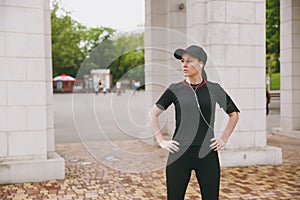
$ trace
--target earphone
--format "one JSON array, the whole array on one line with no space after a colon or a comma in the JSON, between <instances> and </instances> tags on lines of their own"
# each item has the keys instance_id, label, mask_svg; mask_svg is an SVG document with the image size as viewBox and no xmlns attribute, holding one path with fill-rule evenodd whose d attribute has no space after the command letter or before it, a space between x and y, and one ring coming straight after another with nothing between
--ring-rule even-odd
<instances>
[{"instance_id":1,"label":"earphone","mask_svg":"<svg viewBox=\"0 0 300 200\"><path fill-rule=\"evenodd\" d=\"M197 105L199 112L202 118L208 127L212 129L213 130L214 130L212 126L208 123L203 114L201 109L197 95L195 90L191 87L189 79L187 79L187 81L189 84L189 86L194 94L194 95ZM196 89L197 91L197 88Z\"/></svg>"}]
</instances>

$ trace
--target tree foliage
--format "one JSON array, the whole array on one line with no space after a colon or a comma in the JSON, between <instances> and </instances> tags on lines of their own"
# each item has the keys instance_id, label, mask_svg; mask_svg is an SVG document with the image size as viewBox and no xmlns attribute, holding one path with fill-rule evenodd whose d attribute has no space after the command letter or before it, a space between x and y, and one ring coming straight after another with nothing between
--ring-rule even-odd
<instances>
[{"instance_id":1,"label":"tree foliage","mask_svg":"<svg viewBox=\"0 0 300 200\"><path fill-rule=\"evenodd\" d=\"M143 82L144 80L144 52L143 48L144 40L143 33L132 33L128 34L124 33L120 34L114 38L101 42L94 50L90 52L89 56L85 60L80 70L79 75L80 79L84 74L88 74L91 69L109 69L113 77L113 82L119 81L119 79L136 80Z\"/></svg>"},{"instance_id":2,"label":"tree foliage","mask_svg":"<svg viewBox=\"0 0 300 200\"><path fill-rule=\"evenodd\" d=\"M53 75L55 76L63 72L73 75L76 73L76 66L78 66L83 56L82 52L78 45L81 40L81 34L83 31L84 27L75 21L70 17L68 13L64 13L66 15L58 16L60 10L58 2L54 2L52 7L51 16L52 49L52 53Z\"/></svg>"},{"instance_id":3,"label":"tree foliage","mask_svg":"<svg viewBox=\"0 0 300 200\"><path fill-rule=\"evenodd\" d=\"M62 9L57 1L52 2L51 16L52 50L53 76L63 73L67 73L75 77L80 66L88 54L98 45L103 41L107 39L116 31L112 29L107 27L102 27L90 28L90 29L71 18L70 13Z\"/></svg>"},{"instance_id":4,"label":"tree foliage","mask_svg":"<svg viewBox=\"0 0 300 200\"><path fill-rule=\"evenodd\" d=\"M280 70L280 60L279 62L280 54L280 0L267 0L266 3L266 55L267 57L266 62L266 66L270 65L271 63L273 71L274 72L279 72Z\"/></svg>"},{"instance_id":5,"label":"tree foliage","mask_svg":"<svg viewBox=\"0 0 300 200\"><path fill-rule=\"evenodd\" d=\"M113 44L115 51L113 56L115 59L109 66L115 78L115 81L123 77L124 78L144 82L144 51L143 47L144 41L144 34L140 33L136 33L126 34L126 33L118 36L116 40L115 39L112 44Z\"/></svg>"},{"instance_id":6,"label":"tree foliage","mask_svg":"<svg viewBox=\"0 0 300 200\"><path fill-rule=\"evenodd\" d=\"M88 28L77 22L71 18L70 13L63 10L57 1L54 1L52 5L51 15L52 33L52 49L53 71L53 76L56 76L62 73L66 73L81 79L84 75L89 74L91 69L102 69L109 68L113 77L114 83L124 76L130 80L134 79L143 82L144 76L144 50L143 52L144 37L143 33L121 33L117 34L115 30L111 28L105 27Z\"/></svg>"}]
</instances>

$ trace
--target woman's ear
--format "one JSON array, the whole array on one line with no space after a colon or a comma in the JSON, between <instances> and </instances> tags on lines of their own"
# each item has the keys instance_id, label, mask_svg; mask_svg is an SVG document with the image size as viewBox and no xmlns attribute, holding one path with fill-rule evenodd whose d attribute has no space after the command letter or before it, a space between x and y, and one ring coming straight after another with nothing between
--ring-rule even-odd
<instances>
[{"instance_id":1,"label":"woman's ear","mask_svg":"<svg viewBox=\"0 0 300 200\"><path fill-rule=\"evenodd\" d=\"M204 66L204 64L201 60L200 62L200 67L203 68Z\"/></svg>"},{"instance_id":2,"label":"woman's ear","mask_svg":"<svg viewBox=\"0 0 300 200\"><path fill-rule=\"evenodd\" d=\"M202 70L204 65L201 63L199 65L199 69Z\"/></svg>"}]
</instances>

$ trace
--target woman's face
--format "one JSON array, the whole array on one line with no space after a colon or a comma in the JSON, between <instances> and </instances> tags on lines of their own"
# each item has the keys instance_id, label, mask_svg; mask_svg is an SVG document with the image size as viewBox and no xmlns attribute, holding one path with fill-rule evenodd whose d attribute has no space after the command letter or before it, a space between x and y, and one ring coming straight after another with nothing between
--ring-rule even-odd
<instances>
[{"instance_id":1,"label":"woman's face","mask_svg":"<svg viewBox=\"0 0 300 200\"><path fill-rule=\"evenodd\" d=\"M185 55L184 53L181 60L181 64L183 75L186 77L193 77L201 75L201 69L203 65L204 64L195 57L189 54L185 53Z\"/></svg>"}]
</instances>

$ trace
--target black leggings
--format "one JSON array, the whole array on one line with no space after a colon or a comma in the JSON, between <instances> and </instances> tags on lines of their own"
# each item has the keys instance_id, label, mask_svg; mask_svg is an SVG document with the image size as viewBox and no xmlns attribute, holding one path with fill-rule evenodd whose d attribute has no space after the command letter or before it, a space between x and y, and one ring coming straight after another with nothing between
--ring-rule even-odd
<instances>
[{"instance_id":1,"label":"black leggings","mask_svg":"<svg viewBox=\"0 0 300 200\"><path fill-rule=\"evenodd\" d=\"M179 153L170 154L168 160L168 164L166 169L167 185L167 190L168 200L183 200L185 195L186 190L189 182L192 170L194 170L200 187L201 192L202 200L218 200L219 196L220 176L220 168L218 156L218 153L212 150L208 155L201 159L198 157L199 151L199 147L189 147L183 154L176 159L174 159Z\"/></svg>"}]
</instances>

